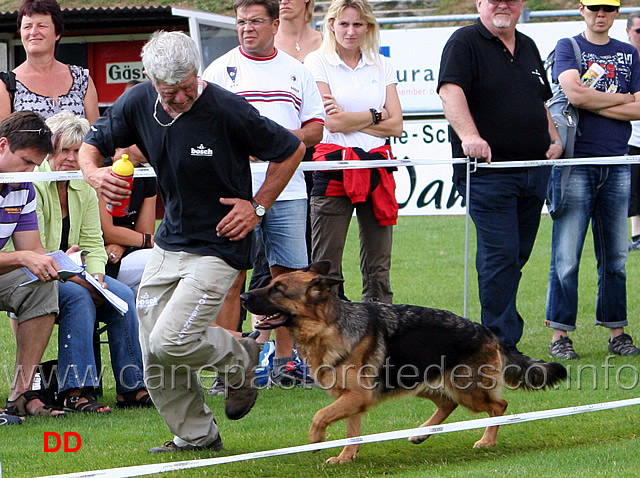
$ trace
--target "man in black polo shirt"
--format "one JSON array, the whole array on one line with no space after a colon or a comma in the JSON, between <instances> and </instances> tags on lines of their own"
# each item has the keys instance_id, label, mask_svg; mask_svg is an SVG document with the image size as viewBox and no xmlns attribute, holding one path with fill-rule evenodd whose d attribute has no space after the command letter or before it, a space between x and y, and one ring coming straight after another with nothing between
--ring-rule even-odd
<instances>
[{"instance_id":1,"label":"man in black polo shirt","mask_svg":"<svg viewBox=\"0 0 640 478\"><path fill-rule=\"evenodd\" d=\"M247 414L257 399L253 371L258 359L258 347L254 340L236 339L222 327L209 327L240 270L251 268L251 232L291 178L305 152L304 144L292 134L272 121L264 118L243 98L198 78L200 55L193 40L181 32L156 32L142 49L143 66L151 81L126 91L93 126L80 150L79 163L87 180L109 204L118 204L129 195L125 182L114 177L108 167L100 167L104 156L111 155L116 148L136 144L155 170L165 209L165 216L154 238L155 244L141 281L137 301L146 385L154 404L174 436L172 441L151 449L150 453L173 452L188 450L223 450L223 444L211 410L206 406L197 371L214 368L230 389L225 397L225 411L229 419L236 420ZM270 161L262 188L252 193L249 156Z\"/></svg>"},{"instance_id":2,"label":"man in black polo shirt","mask_svg":"<svg viewBox=\"0 0 640 478\"><path fill-rule=\"evenodd\" d=\"M552 159L559 158L563 152L560 138L545 104L551 93L541 58L533 41L515 29L525 0L478 0L479 22L456 31L445 45L441 61L438 91L443 103L444 113L452 128L452 148L454 157L475 157L489 162ZM549 172L547 167L500 169L479 168L470 181L470 213L477 230L477 252L476 263L483 323L501 338L508 348L515 352L523 331L523 321L516 308L516 297L522 268L530 256L539 224ZM464 165L455 165L454 180L460 194L465 195L466 181Z\"/></svg>"}]
</instances>

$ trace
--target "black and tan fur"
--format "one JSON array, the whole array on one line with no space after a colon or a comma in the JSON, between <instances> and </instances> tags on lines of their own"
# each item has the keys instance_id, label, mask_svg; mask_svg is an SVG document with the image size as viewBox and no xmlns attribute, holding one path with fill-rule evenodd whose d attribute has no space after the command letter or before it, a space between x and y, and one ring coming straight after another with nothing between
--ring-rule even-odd
<instances>
[{"instance_id":1,"label":"black and tan fur","mask_svg":"<svg viewBox=\"0 0 640 478\"><path fill-rule=\"evenodd\" d=\"M330 292L335 280L328 277L329 262L313 263L306 269L278 276L268 286L243 294L242 299L246 308L253 313L267 316L257 326L266 329L285 326L290 330L300 354L309 366L317 383L336 399L332 404L317 411L308 434L311 443L323 441L329 425L343 418L347 418L347 437L360 436L361 417L370 407L391 396L411 395L431 399L438 408L422 426L432 426L442 423L459 404L474 412L487 412L491 417L503 415L508 405L501 393L504 385L534 390L549 386L567 377L566 369L559 364L534 361L526 357L510 353L493 333L480 324L461 318L448 311L408 305L394 305L378 303L353 303L340 300ZM328 459L329 463L342 463L354 460L360 445L350 445L345 447L339 456ZM488 427L474 447L495 446L498 426ZM415 444L423 442L429 435L409 438ZM404 365L405 372L398 381L398 372Z\"/></svg>"}]
</instances>

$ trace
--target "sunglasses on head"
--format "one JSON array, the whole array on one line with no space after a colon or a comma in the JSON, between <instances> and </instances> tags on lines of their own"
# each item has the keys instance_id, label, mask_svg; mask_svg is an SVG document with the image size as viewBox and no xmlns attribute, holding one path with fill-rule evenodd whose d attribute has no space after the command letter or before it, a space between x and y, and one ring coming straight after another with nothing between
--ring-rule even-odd
<instances>
[{"instance_id":1,"label":"sunglasses on head","mask_svg":"<svg viewBox=\"0 0 640 478\"><path fill-rule=\"evenodd\" d=\"M585 5L585 7L589 10L593 12L597 12L601 9L605 11L607 13L611 13L617 11L619 7L610 5Z\"/></svg>"},{"instance_id":2,"label":"sunglasses on head","mask_svg":"<svg viewBox=\"0 0 640 478\"><path fill-rule=\"evenodd\" d=\"M41 128L39 129L26 129L14 130L14 132L29 133L37 133L39 136L51 138L52 134L52 133L49 129Z\"/></svg>"}]
</instances>

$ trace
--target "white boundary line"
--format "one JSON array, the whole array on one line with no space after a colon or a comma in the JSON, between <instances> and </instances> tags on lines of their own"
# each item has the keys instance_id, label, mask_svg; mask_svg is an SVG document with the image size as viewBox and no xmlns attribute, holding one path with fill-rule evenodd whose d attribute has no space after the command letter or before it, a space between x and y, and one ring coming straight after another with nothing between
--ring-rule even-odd
<instances>
[{"instance_id":1,"label":"white boundary line","mask_svg":"<svg viewBox=\"0 0 640 478\"><path fill-rule=\"evenodd\" d=\"M324 161L302 162L296 170L305 171L337 170L389 167L423 166L447 164L464 164L469 161L462 159L426 159L400 160L389 160L337 161ZM565 166L570 165L608 165L640 163L640 156L619 156L617 157L601 157L570 159L524 161L495 162L490 164L482 163L477 163L477 167L490 168L514 168L559 165ZM68 171L66 172L38 172L0 173L0 183L14 183L48 181L79 180L84 179L81 171ZM155 177L155 173L152 167L135 168L134 177ZM259 171L265 171L269 163L251 163L252 170Z\"/></svg>"},{"instance_id":2,"label":"white boundary line","mask_svg":"<svg viewBox=\"0 0 640 478\"><path fill-rule=\"evenodd\" d=\"M116 478L122 478L131 477L224 464L269 457L313 451L355 444L362 444L406 438L422 435L431 435L496 426L513 424L618 408L640 404L640 398L623 400L525 413L519 414L458 422L429 427L423 427L394 431L318 443L214 458L134 466L90 471L58 475L51 475L39 478L103 477Z\"/></svg>"},{"instance_id":3,"label":"white boundary line","mask_svg":"<svg viewBox=\"0 0 640 478\"><path fill-rule=\"evenodd\" d=\"M121 478L139 476L222 464L283 455L314 451L353 444L361 444L405 438L413 436L437 434L518 423L624 407L640 404L640 398L540 411L506 416L472 420L441 425L433 427L415 428L318 443L216 458L116 468L58 475L50 475L39 478L74 477L98 477ZM463 159L424 159L420 160L386 160L307 162L301 163L297 170L332 170L403 166L422 166L440 164L462 164L470 162ZM473 164L479 167L492 168L505 168L562 165L607 165L640 163L640 156L620 156L570 159L527 161L495 162L491 164L481 163ZM83 179L82 171L62 172L0 173L0 183L11 183ZM151 168L136 168L134 177L154 177L156 172ZM250 166L255 170L266 169L268 163L254 163Z\"/></svg>"}]
</instances>

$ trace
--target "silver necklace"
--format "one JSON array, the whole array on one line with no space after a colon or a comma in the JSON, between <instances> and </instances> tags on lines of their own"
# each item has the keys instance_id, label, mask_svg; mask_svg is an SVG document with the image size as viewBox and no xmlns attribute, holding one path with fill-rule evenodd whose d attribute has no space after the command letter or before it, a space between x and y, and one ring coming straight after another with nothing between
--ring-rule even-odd
<instances>
[{"instance_id":1,"label":"silver necklace","mask_svg":"<svg viewBox=\"0 0 640 478\"><path fill-rule=\"evenodd\" d=\"M299 51L300 53L301 49L300 45L298 41L296 41L295 44L295 48L298 53Z\"/></svg>"},{"instance_id":2,"label":"silver necklace","mask_svg":"<svg viewBox=\"0 0 640 478\"><path fill-rule=\"evenodd\" d=\"M158 95L155 102L154 107L153 116L156 121L160 126L164 127L168 127L172 126L175 122L183 113L178 113L176 117L174 118L168 123L167 124L163 123L158 119L157 114L158 105L160 102L160 96Z\"/></svg>"}]
</instances>

